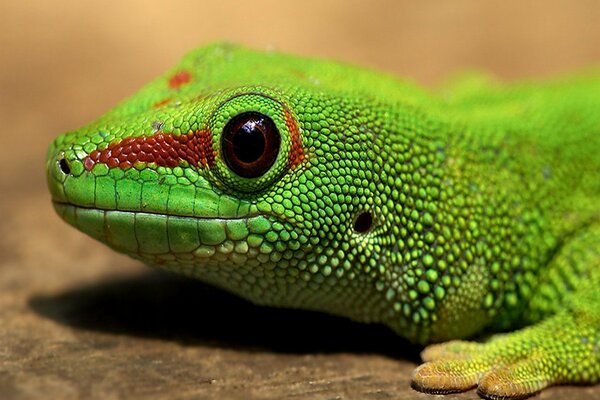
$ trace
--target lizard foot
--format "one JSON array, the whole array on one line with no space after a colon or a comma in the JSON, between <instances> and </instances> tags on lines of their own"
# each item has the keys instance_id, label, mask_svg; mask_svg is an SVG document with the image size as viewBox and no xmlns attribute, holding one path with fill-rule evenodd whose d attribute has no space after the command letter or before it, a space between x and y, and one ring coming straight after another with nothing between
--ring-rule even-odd
<instances>
[{"instance_id":1,"label":"lizard foot","mask_svg":"<svg viewBox=\"0 0 600 400\"><path fill-rule=\"evenodd\" d=\"M598 320L598 311L590 308L589 304L583 303L579 310L577 305L537 324L512 333L495 335L483 343L464 341L452 341L427 347L422 353L424 363L414 371L411 385L415 390L432 394L447 394L461 392L476 388L480 397L491 400L514 400L527 398L549 386L564 383L592 383L600 381L600 326L594 322Z\"/></svg>"},{"instance_id":2,"label":"lizard foot","mask_svg":"<svg viewBox=\"0 0 600 400\"><path fill-rule=\"evenodd\" d=\"M513 400L524 399L533 395L554 382L547 372L548 366L544 359L536 358L529 358L507 365L497 367L483 357L474 356L452 359L441 359L427 362L416 369L413 376L412 387L416 390L432 394L448 394L466 391L477 387L477 393L481 398L493 400ZM462 342L467 345L472 343Z\"/></svg>"}]
</instances>

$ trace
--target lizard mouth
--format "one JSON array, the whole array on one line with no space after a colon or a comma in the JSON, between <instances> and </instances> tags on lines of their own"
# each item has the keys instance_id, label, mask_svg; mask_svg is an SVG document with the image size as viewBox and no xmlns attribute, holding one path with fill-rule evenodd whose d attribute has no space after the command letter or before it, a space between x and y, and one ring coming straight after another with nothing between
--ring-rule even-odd
<instances>
[{"instance_id":1,"label":"lizard mouth","mask_svg":"<svg viewBox=\"0 0 600 400\"><path fill-rule=\"evenodd\" d=\"M73 203L53 199L52 202L58 212L57 208L70 207L81 210L93 210L107 212L116 212L136 214L155 215L164 217L183 218L195 220L221 220L225 221L246 220L256 217L264 216L263 214L257 213L250 214L243 216L234 217L216 216L210 216L192 215L172 213L167 213L155 211L116 209L84 206Z\"/></svg>"},{"instance_id":2,"label":"lizard mouth","mask_svg":"<svg viewBox=\"0 0 600 400\"><path fill-rule=\"evenodd\" d=\"M213 255L217 250L226 253L235 252L246 255L251 247L261 248L263 235L271 227L272 221L264 215L256 214L233 218L191 216L164 214L153 212L126 210L114 210L86 207L53 200L54 209L65 221L77 229L119 251L132 255L157 255L186 256L193 255L194 259Z\"/></svg>"}]
</instances>

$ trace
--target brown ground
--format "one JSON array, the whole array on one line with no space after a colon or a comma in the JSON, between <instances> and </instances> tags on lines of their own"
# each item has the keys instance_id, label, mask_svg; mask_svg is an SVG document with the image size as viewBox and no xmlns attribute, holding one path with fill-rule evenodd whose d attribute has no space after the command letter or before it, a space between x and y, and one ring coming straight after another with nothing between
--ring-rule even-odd
<instances>
[{"instance_id":1,"label":"brown ground","mask_svg":"<svg viewBox=\"0 0 600 400\"><path fill-rule=\"evenodd\" d=\"M205 398L430 399L409 389L409 378L419 351L382 328L357 324L319 314L259 308L195 282L152 272L137 263L112 252L63 224L52 212L43 174L45 147L56 134L89 121L173 63L189 48L215 39L227 39L259 47L273 46L291 52L336 58L373 66L432 84L455 71L471 67L488 70L508 79L561 73L600 61L600 3L593 1L453 1L449 2L265 1L77 2L35 0L0 2L0 120L2 124L0 183L0 399L143 398L201 399ZM600 386L590 388L556 388L543 393L541 399L600 399ZM472 393L448 398L475 399Z\"/></svg>"}]
</instances>

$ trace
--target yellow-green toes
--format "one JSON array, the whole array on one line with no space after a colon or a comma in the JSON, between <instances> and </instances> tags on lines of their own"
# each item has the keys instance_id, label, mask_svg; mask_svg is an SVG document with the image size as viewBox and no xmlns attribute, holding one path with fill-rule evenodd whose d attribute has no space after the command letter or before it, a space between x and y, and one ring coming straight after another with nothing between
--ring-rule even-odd
<instances>
[{"instance_id":1,"label":"yellow-green toes","mask_svg":"<svg viewBox=\"0 0 600 400\"><path fill-rule=\"evenodd\" d=\"M443 361L431 361L421 365L414 371L411 383L412 388L418 391L431 394L447 394L467 391L476 387L478 383L481 373L479 369L473 364L460 360L453 360Z\"/></svg>"},{"instance_id":2,"label":"yellow-green toes","mask_svg":"<svg viewBox=\"0 0 600 400\"><path fill-rule=\"evenodd\" d=\"M600 292L581 283L577 295L566 300L562 309L555 314L535 324L510 333L494 335L484 342L452 341L427 347L422 354L424 364L418 367L413 374L412 387L418 391L435 394L445 394L465 391L476 388L480 397L493 400L510 400L525 399L550 386L560 384L594 384L600 382Z\"/></svg>"},{"instance_id":3,"label":"yellow-green toes","mask_svg":"<svg viewBox=\"0 0 600 400\"><path fill-rule=\"evenodd\" d=\"M550 362L546 359L536 359L535 356L508 366L495 369L483 375L478 384L477 392L482 398L494 400L509 400L524 399L555 383L550 377L547 371L551 371L551 367Z\"/></svg>"},{"instance_id":4,"label":"yellow-green toes","mask_svg":"<svg viewBox=\"0 0 600 400\"><path fill-rule=\"evenodd\" d=\"M552 357L542 357L534 353L514 359L515 354L509 351L506 357L499 357L491 347L486 349L486 345L472 342L453 341L448 343L429 346L423 351L422 357L426 362L417 368L414 372L412 380L412 389L431 394L447 394L467 391L476 388L479 396L485 399L496 400L511 400L524 399L533 395L551 385L557 383L553 369Z\"/></svg>"}]
</instances>

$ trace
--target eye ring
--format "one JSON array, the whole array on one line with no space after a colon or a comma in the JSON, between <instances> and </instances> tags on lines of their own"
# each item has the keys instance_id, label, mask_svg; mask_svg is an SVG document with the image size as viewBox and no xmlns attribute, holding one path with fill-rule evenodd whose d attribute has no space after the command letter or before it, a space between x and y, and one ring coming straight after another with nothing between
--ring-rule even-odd
<instances>
[{"instance_id":1,"label":"eye ring","mask_svg":"<svg viewBox=\"0 0 600 400\"><path fill-rule=\"evenodd\" d=\"M281 145L281 136L275 124L271 118L259 112L250 111L239 114L230 119L223 129L221 137L221 146L223 158L228 168L240 177L249 178L256 178L265 174L275 162L279 153Z\"/></svg>"}]
</instances>

